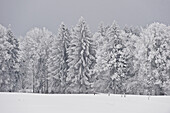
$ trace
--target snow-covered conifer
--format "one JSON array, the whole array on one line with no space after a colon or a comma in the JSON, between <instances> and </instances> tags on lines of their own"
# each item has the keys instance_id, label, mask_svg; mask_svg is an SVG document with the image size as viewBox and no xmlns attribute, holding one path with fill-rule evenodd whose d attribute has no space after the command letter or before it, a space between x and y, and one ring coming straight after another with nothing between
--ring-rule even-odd
<instances>
[{"instance_id":1,"label":"snow-covered conifer","mask_svg":"<svg viewBox=\"0 0 170 113\"><path fill-rule=\"evenodd\" d=\"M103 89L99 89L104 91L101 92L108 92L117 93L117 91L121 91L123 81L123 77L124 79L126 75L126 70L127 64L126 59L128 54L126 54L126 50L122 40L121 31L120 29L119 31L119 26L115 23L117 22L113 22L113 24L107 29L105 37L106 41L102 47L97 49L97 65L94 67L96 67L100 77L99 81L103 80L106 82L104 83L100 82L104 85Z\"/></svg>"},{"instance_id":2,"label":"snow-covered conifer","mask_svg":"<svg viewBox=\"0 0 170 113\"><path fill-rule=\"evenodd\" d=\"M18 56L19 48L18 41L14 36L12 32L10 27L7 29L1 25L0 26L0 54L1 52L0 57L0 76L1 86L0 86L2 91L18 91L19 89L19 67Z\"/></svg>"},{"instance_id":3,"label":"snow-covered conifer","mask_svg":"<svg viewBox=\"0 0 170 113\"><path fill-rule=\"evenodd\" d=\"M52 47L50 49L51 51L49 55L48 64L49 62L48 69L48 74L50 78L50 86L51 92L56 93L63 93L65 92L66 82L67 72L68 66L67 61L68 57L67 50L69 46L70 40L70 35L69 31L64 24L65 23L62 23L58 31L58 36L54 41L52 44Z\"/></svg>"},{"instance_id":4,"label":"snow-covered conifer","mask_svg":"<svg viewBox=\"0 0 170 113\"><path fill-rule=\"evenodd\" d=\"M19 89L19 81L20 83L19 78L19 50L20 52L19 48L19 44L17 38L15 38L11 30L10 26L9 26L6 33L7 40L9 44L8 48L8 52L7 53L9 57L9 59L7 59L6 64L7 62L8 71L10 78L10 90L13 91L18 91Z\"/></svg>"},{"instance_id":5,"label":"snow-covered conifer","mask_svg":"<svg viewBox=\"0 0 170 113\"><path fill-rule=\"evenodd\" d=\"M7 50L9 43L10 42L7 42L6 32L7 30L4 26L0 25L0 91L9 91L9 74L8 74L6 62L8 59L9 58L7 54L8 54L8 48Z\"/></svg>"},{"instance_id":6,"label":"snow-covered conifer","mask_svg":"<svg viewBox=\"0 0 170 113\"><path fill-rule=\"evenodd\" d=\"M88 27L86 24L85 20L81 17L79 20L78 24L76 26L71 32L71 37L72 39L70 45L68 49L68 60L67 60L69 68L68 71L67 81L70 82L70 87L73 87L73 91L75 89L77 90L74 92L78 93L82 92L84 93L88 92L88 88L90 88L90 82L91 76L90 71L93 67L95 62L95 47L93 41L91 32L90 32Z\"/></svg>"}]
</instances>

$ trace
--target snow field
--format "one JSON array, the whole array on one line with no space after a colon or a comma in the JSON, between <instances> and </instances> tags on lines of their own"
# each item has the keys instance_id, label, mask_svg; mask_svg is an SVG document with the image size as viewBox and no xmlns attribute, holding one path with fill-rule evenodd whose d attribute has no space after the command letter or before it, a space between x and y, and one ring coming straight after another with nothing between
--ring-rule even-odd
<instances>
[{"instance_id":1,"label":"snow field","mask_svg":"<svg viewBox=\"0 0 170 113\"><path fill-rule=\"evenodd\" d=\"M109 97L107 94L95 94L97 95L89 94L50 94L52 95L44 94L37 94L9 93L0 93L0 105L1 113L170 113L170 96L151 96L149 100L148 101L148 96L146 96L126 95L126 97L121 97L121 95L113 95L112 93Z\"/></svg>"}]
</instances>

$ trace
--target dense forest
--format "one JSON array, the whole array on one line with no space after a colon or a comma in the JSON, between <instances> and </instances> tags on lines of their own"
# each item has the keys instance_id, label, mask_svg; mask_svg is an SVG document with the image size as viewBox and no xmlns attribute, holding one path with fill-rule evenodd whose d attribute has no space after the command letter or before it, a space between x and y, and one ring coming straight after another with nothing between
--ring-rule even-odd
<instances>
[{"instance_id":1,"label":"dense forest","mask_svg":"<svg viewBox=\"0 0 170 113\"><path fill-rule=\"evenodd\" d=\"M84 19L81 16L76 26L70 29L67 28L63 22L58 29L58 34L56 35L44 28L34 28L27 32L24 37L15 37L10 27L5 27L0 24L0 92L22 92L45 93L59 93L63 94L78 93L108 93L119 94L123 93L141 95L163 95L170 94L170 26L158 23L153 23L144 27L131 27L125 26L122 30L115 21L110 25L105 25L102 22L98 27L98 31L91 33L89 28Z\"/></svg>"}]
</instances>

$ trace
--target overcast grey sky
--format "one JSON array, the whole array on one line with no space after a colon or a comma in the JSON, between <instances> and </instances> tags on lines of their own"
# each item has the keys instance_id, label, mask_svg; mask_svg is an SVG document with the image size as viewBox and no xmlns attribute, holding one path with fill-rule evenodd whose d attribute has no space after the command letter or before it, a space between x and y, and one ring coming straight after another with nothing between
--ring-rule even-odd
<instances>
[{"instance_id":1,"label":"overcast grey sky","mask_svg":"<svg viewBox=\"0 0 170 113\"><path fill-rule=\"evenodd\" d=\"M15 35L19 36L20 35L24 36L27 31L34 27L45 27L57 35L58 27L62 21L70 28L71 26L75 26L80 16L83 16L87 22L92 32L96 31L99 23L102 21L106 24L111 24L113 20L116 20L119 25L122 26L126 24L130 26L135 26L139 25L144 26L151 23L157 21L169 25L170 23L170 0L0 0L0 24L1 24L7 27L9 23L12 25L12 29Z\"/></svg>"}]
</instances>

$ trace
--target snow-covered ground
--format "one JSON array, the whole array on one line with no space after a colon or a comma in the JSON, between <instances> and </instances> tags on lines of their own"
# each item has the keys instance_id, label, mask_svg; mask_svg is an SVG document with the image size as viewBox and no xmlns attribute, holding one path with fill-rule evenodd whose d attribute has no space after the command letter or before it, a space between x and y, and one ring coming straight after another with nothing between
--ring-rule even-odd
<instances>
[{"instance_id":1,"label":"snow-covered ground","mask_svg":"<svg viewBox=\"0 0 170 113\"><path fill-rule=\"evenodd\" d=\"M57 94L50 95L44 94L33 94L29 93L25 94L21 93L0 93L0 113L170 113L170 96L151 96L148 101L148 96L138 96L128 95L124 98L119 95L111 95L109 96L105 94L90 95L84 94L85 95L81 94L80 95L76 94L65 95Z\"/></svg>"}]
</instances>

